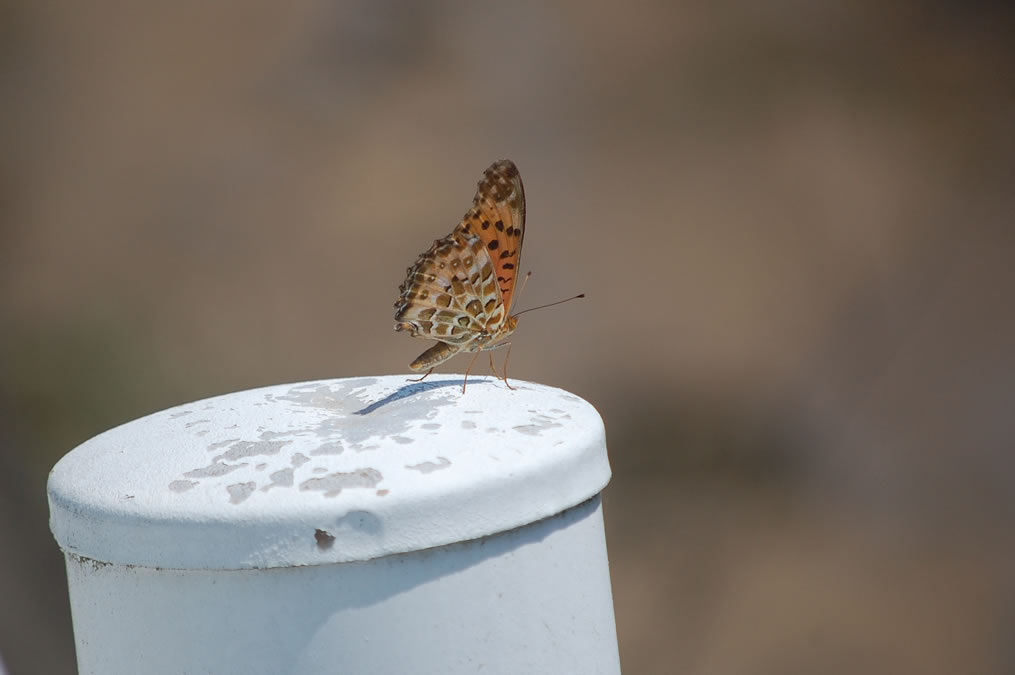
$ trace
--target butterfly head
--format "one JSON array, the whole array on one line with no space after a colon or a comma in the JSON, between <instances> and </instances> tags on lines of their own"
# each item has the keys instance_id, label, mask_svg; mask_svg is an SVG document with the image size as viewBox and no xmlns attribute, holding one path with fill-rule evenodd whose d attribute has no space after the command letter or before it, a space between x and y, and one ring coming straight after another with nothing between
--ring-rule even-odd
<instances>
[{"instance_id":1,"label":"butterfly head","mask_svg":"<svg viewBox=\"0 0 1015 675\"><path fill-rule=\"evenodd\" d=\"M487 350L496 347L514 332L517 325L517 316L509 316L500 326L495 328L491 331L485 330L475 338L474 345L470 350Z\"/></svg>"}]
</instances>

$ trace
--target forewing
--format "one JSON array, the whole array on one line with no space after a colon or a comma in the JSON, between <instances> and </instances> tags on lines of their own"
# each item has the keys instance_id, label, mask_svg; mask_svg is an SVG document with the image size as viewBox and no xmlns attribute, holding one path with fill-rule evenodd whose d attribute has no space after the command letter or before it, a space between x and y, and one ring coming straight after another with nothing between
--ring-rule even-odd
<instances>
[{"instance_id":1,"label":"forewing","mask_svg":"<svg viewBox=\"0 0 1015 675\"><path fill-rule=\"evenodd\" d=\"M504 307L502 321L510 311L518 272L525 225L525 201L523 184L518 170L511 160L498 160L488 168L478 186L473 205L456 230L465 234L477 234L493 265L501 302Z\"/></svg>"}]
</instances>

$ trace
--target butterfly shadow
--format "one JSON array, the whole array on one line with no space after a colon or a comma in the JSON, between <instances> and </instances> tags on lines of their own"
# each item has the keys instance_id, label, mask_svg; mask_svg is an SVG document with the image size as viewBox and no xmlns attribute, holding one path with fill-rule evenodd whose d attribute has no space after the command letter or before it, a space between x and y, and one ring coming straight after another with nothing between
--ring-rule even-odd
<instances>
[{"instance_id":1,"label":"butterfly shadow","mask_svg":"<svg viewBox=\"0 0 1015 675\"><path fill-rule=\"evenodd\" d=\"M464 378L426 382L410 382L384 398L352 413L356 415L368 415L382 407L408 397L445 387L462 387L466 382ZM468 387L491 383L490 378L474 377L468 380Z\"/></svg>"}]
</instances>

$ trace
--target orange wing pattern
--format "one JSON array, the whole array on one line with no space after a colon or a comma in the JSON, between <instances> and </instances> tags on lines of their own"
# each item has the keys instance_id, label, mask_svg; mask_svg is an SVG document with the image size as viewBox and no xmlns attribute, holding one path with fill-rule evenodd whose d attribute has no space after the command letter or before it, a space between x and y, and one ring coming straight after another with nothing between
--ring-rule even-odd
<instances>
[{"instance_id":1,"label":"orange wing pattern","mask_svg":"<svg viewBox=\"0 0 1015 675\"><path fill-rule=\"evenodd\" d=\"M472 207L455 230L477 234L487 249L494 267L506 315L510 313L515 285L518 273L525 226L525 200L523 184L518 170L512 161L506 159L495 162L484 173L483 179L479 183Z\"/></svg>"}]
</instances>

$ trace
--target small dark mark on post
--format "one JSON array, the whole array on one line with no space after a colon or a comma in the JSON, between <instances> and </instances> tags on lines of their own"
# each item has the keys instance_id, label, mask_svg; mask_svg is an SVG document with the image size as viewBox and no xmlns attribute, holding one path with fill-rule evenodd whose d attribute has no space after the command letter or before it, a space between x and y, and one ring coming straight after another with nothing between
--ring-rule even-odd
<instances>
[{"instance_id":1,"label":"small dark mark on post","mask_svg":"<svg viewBox=\"0 0 1015 675\"><path fill-rule=\"evenodd\" d=\"M315 529L315 538L319 550L328 550L334 545L335 537L326 531L321 529Z\"/></svg>"}]
</instances>

